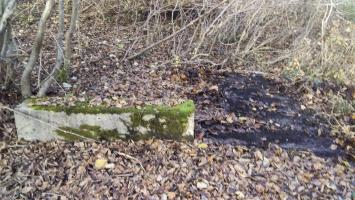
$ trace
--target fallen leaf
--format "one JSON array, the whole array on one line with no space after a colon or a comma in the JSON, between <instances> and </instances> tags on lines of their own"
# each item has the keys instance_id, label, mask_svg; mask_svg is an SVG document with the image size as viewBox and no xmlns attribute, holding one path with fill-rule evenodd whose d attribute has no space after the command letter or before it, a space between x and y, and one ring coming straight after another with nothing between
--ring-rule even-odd
<instances>
[{"instance_id":1,"label":"fallen leaf","mask_svg":"<svg viewBox=\"0 0 355 200\"><path fill-rule=\"evenodd\" d=\"M212 90L210 91L214 90L218 92L218 90L219 90L217 85L214 85L210 87L209 90Z\"/></svg>"},{"instance_id":2,"label":"fallen leaf","mask_svg":"<svg viewBox=\"0 0 355 200\"><path fill-rule=\"evenodd\" d=\"M304 172L300 172L297 176L298 180L304 183L307 183L312 179L313 175L309 173Z\"/></svg>"},{"instance_id":3,"label":"fallen leaf","mask_svg":"<svg viewBox=\"0 0 355 200\"><path fill-rule=\"evenodd\" d=\"M260 184L256 184L255 189L258 193L263 193L265 191L265 187L264 186Z\"/></svg>"},{"instance_id":4,"label":"fallen leaf","mask_svg":"<svg viewBox=\"0 0 355 200\"><path fill-rule=\"evenodd\" d=\"M103 169L104 169L107 163L107 159L101 158L99 160L98 158L95 162L94 168L98 170Z\"/></svg>"},{"instance_id":5,"label":"fallen leaf","mask_svg":"<svg viewBox=\"0 0 355 200\"><path fill-rule=\"evenodd\" d=\"M247 121L249 119L246 117L240 117L238 118L240 122Z\"/></svg>"},{"instance_id":6,"label":"fallen leaf","mask_svg":"<svg viewBox=\"0 0 355 200\"><path fill-rule=\"evenodd\" d=\"M78 167L77 173L79 176L84 174L86 171L85 166L81 165Z\"/></svg>"},{"instance_id":7,"label":"fallen leaf","mask_svg":"<svg viewBox=\"0 0 355 200\"><path fill-rule=\"evenodd\" d=\"M336 150L337 149L337 145L336 144L332 144L330 147L331 150Z\"/></svg>"},{"instance_id":8,"label":"fallen leaf","mask_svg":"<svg viewBox=\"0 0 355 200\"><path fill-rule=\"evenodd\" d=\"M268 160L265 156L263 159L262 166L264 167L268 167L270 164L269 158Z\"/></svg>"},{"instance_id":9,"label":"fallen leaf","mask_svg":"<svg viewBox=\"0 0 355 200\"><path fill-rule=\"evenodd\" d=\"M319 170L323 168L323 164L319 163L321 162L317 162L313 164L313 168L316 170Z\"/></svg>"},{"instance_id":10,"label":"fallen leaf","mask_svg":"<svg viewBox=\"0 0 355 200\"><path fill-rule=\"evenodd\" d=\"M209 147L208 146L206 143L200 143L196 146L201 149L205 149Z\"/></svg>"},{"instance_id":11,"label":"fallen leaf","mask_svg":"<svg viewBox=\"0 0 355 200\"><path fill-rule=\"evenodd\" d=\"M262 160L263 158L263 154L258 150L254 152L254 156L256 160Z\"/></svg>"},{"instance_id":12,"label":"fallen leaf","mask_svg":"<svg viewBox=\"0 0 355 200\"><path fill-rule=\"evenodd\" d=\"M208 186L208 182L209 181L202 179L198 181L196 185L198 189L203 190L201 189L206 189Z\"/></svg>"},{"instance_id":13,"label":"fallen leaf","mask_svg":"<svg viewBox=\"0 0 355 200\"><path fill-rule=\"evenodd\" d=\"M176 193L174 192L167 192L168 199L175 199L176 195Z\"/></svg>"},{"instance_id":14,"label":"fallen leaf","mask_svg":"<svg viewBox=\"0 0 355 200\"><path fill-rule=\"evenodd\" d=\"M226 120L229 124L232 124L234 122L234 118L233 115L229 114L231 115L227 115Z\"/></svg>"},{"instance_id":15,"label":"fallen leaf","mask_svg":"<svg viewBox=\"0 0 355 200\"><path fill-rule=\"evenodd\" d=\"M22 193L26 193L25 194L30 192L33 188L29 186L24 187L21 191Z\"/></svg>"},{"instance_id":16,"label":"fallen leaf","mask_svg":"<svg viewBox=\"0 0 355 200\"><path fill-rule=\"evenodd\" d=\"M337 175L342 175L344 173L345 169L346 168L342 165L338 164L335 166L335 171Z\"/></svg>"},{"instance_id":17,"label":"fallen leaf","mask_svg":"<svg viewBox=\"0 0 355 200\"><path fill-rule=\"evenodd\" d=\"M246 177L247 174L244 168L239 164L236 164L235 163L234 168L238 173L240 176L245 177Z\"/></svg>"},{"instance_id":18,"label":"fallen leaf","mask_svg":"<svg viewBox=\"0 0 355 200\"><path fill-rule=\"evenodd\" d=\"M186 184L185 183L181 183L177 185L178 189L180 192L184 191L184 190L186 186Z\"/></svg>"},{"instance_id":19,"label":"fallen leaf","mask_svg":"<svg viewBox=\"0 0 355 200\"><path fill-rule=\"evenodd\" d=\"M0 152L1 152L7 148L7 144L4 142L0 142Z\"/></svg>"},{"instance_id":20,"label":"fallen leaf","mask_svg":"<svg viewBox=\"0 0 355 200\"><path fill-rule=\"evenodd\" d=\"M105 168L108 169L112 169L116 166L115 165L114 163L109 163L105 165Z\"/></svg>"},{"instance_id":21,"label":"fallen leaf","mask_svg":"<svg viewBox=\"0 0 355 200\"><path fill-rule=\"evenodd\" d=\"M236 194L237 199L245 199L245 196L243 192L239 191L238 191L234 194Z\"/></svg>"},{"instance_id":22,"label":"fallen leaf","mask_svg":"<svg viewBox=\"0 0 355 200\"><path fill-rule=\"evenodd\" d=\"M343 159L342 163L345 167L350 168L351 166L348 161L344 160Z\"/></svg>"},{"instance_id":23,"label":"fallen leaf","mask_svg":"<svg viewBox=\"0 0 355 200\"><path fill-rule=\"evenodd\" d=\"M309 100L313 99L313 94L309 93L310 94L306 94L306 96Z\"/></svg>"}]
</instances>

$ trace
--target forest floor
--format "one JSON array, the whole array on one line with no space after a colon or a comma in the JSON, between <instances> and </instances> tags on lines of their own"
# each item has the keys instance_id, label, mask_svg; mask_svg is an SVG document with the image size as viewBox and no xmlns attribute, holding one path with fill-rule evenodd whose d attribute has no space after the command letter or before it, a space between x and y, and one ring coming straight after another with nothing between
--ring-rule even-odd
<instances>
[{"instance_id":1,"label":"forest floor","mask_svg":"<svg viewBox=\"0 0 355 200\"><path fill-rule=\"evenodd\" d=\"M1 179L0 184L2 197L12 199L58 199L97 199L222 199L236 198L241 199L316 199L354 199L354 169L352 159L345 147L337 143L337 139L330 136L330 128L325 120L317 116L315 111L306 107L294 85L290 86L282 80L258 73L224 73L217 70L187 68L183 70L171 69L158 70L160 74L147 78L141 68L132 67L127 84L118 83L111 87L95 87L95 85L106 84L108 80L125 80L119 79L103 79L93 82L98 79L80 79L81 85L89 88L77 91L90 91L89 87L100 88L92 97L99 101L108 101L106 95L115 92L129 96L130 92L138 95L149 93L151 98L171 96L194 99L197 107L195 133L197 137L193 143L186 143L161 140L154 140L130 142L121 141L96 143L92 142L33 142L17 141L12 114L7 112L7 119L2 126L2 138L0 172ZM104 169L95 169L95 163L99 158L108 161ZM7 93L2 98L9 94L12 102L17 95ZM111 70L110 74L117 74L116 70ZM86 77L83 73L77 77Z\"/></svg>"},{"instance_id":2,"label":"forest floor","mask_svg":"<svg viewBox=\"0 0 355 200\"><path fill-rule=\"evenodd\" d=\"M0 110L0 195L2 199L351 199L355 199L353 143L335 135L323 108L328 106L324 96L330 91L341 91L343 87L327 83L315 88L303 82L291 82L272 74L256 71L246 71L242 68L235 69L180 63L176 65L160 61L166 54L164 47L152 51L152 56L139 58L131 62L120 62L123 53L121 45L130 40L132 30L117 30L109 26L98 27L82 26L80 32L80 49L75 49L73 64L65 86L59 83L50 92L51 96L69 96L92 98L97 102L129 104L142 104L147 101L164 101L168 99L193 99L196 105L195 132L196 138L194 142L181 142L162 140L99 142L65 142L61 141L45 142L29 142L17 140L13 114L6 110ZM17 37L21 44L20 48L27 49L33 40L35 26L19 31ZM4 106L13 107L22 100L17 92L8 92L0 91L0 101ZM45 44L41 66L48 66L54 63L53 41L48 40ZM353 99L352 90L343 90L344 98ZM352 116L344 116L343 121L349 124L355 123ZM99 168L94 164L99 160L108 161L103 168ZM39 77L37 71L33 77Z\"/></svg>"}]
</instances>

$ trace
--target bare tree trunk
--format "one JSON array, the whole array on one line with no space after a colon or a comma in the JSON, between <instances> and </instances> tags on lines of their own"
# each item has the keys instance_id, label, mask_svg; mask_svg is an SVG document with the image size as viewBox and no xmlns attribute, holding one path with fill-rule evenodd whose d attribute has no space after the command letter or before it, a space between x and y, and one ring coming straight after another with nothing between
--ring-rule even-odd
<instances>
[{"instance_id":1,"label":"bare tree trunk","mask_svg":"<svg viewBox=\"0 0 355 200\"><path fill-rule=\"evenodd\" d=\"M28 62L26 65L21 78L21 91L23 98L27 98L31 96L32 96L31 85L31 75L33 68L35 64L38 59L40 51L41 50L44 36L45 28L46 21L47 21L49 17L54 4L54 0L47 0L47 2L39 23L38 30L35 41L34 45L33 45L31 54Z\"/></svg>"},{"instance_id":2,"label":"bare tree trunk","mask_svg":"<svg viewBox=\"0 0 355 200\"><path fill-rule=\"evenodd\" d=\"M7 89L12 82L14 77L14 72L13 67L14 69L14 64L16 61L16 59L7 58L8 53L12 53L17 50L15 49L14 48L12 43L11 28L9 24L4 33L3 41L4 41L1 52L1 59L0 68L2 68L2 71L5 71L4 75L3 73L2 75L4 79L3 81L4 83L2 89Z\"/></svg>"},{"instance_id":3,"label":"bare tree trunk","mask_svg":"<svg viewBox=\"0 0 355 200\"><path fill-rule=\"evenodd\" d=\"M2 21L3 13L4 9L3 11L4 5L4 1L6 0L0 0L0 21ZM5 41L4 40L4 34L0 32L0 49L2 49ZM0 67L0 71L1 73L1 69ZM1 75L0 77L1 79Z\"/></svg>"},{"instance_id":4,"label":"bare tree trunk","mask_svg":"<svg viewBox=\"0 0 355 200\"><path fill-rule=\"evenodd\" d=\"M16 52L16 45L14 44L11 32L11 27L8 22L10 19L14 11L16 5L16 1L14 0L0 0L0 56L0 83L4 83L3 87L1 87L6 89L9 86L13 80L14 71L13 68L16 61L16 59L12 60L11 58L8 58L8 54L12 54L12 53Z\"/></svg>"},{"instance_id":5,"label":"bare tree trunk","mask_svg":"<svg viewBox=\"0 0 355 200\"><path fill-rule=\"evenodd\" d=\"M9 32L5 31L4 32L0 34L0 38L1 42L0 47L1 47L0 52L0 59L1 57L0 66L0 84L5 83L6 77L7 72L6 71L6 53L8 45L8 33Z\"/></svg>"},{"instance_id":6,"label":"bare tree trunk","mask_svg":"<svg viewBox=\"0 0 355 200\"><path fill-rule=\"evenodd\" d=\"M65 37L65 50L64 63L64 67L67 68L70 66L70 61L72 54L72 40L73 34L76 28L76 23L78 19L79 14L80 0L73 0L72 3L72 11L70 25Z\"/></svg>"},{"instance_id":7,"label":"bare tree trunk","mask_svg":"<svg viewBox=\"0 0 355 200\"><path fill-rule=\"evenodd\" d=\"M41 97L45 96L47 91L51 84L54 80L60 68L62 67L64 59L63 41L64 37L64 0L59 0L58 8L59 16L58 32L56 44L57 48L56 57L56 61L55 66L52 71L51 73L42 83L38 93L37 96Z\"/></svg>"},{"instance_id":8,"label":"bare tree trunk","mask_svg":"<svg viewBox=\"0 0 355 200\"><path fill-rule=\"evenodd\" d=\"M14 0L1 0L1 9L2 11L0 17L1 15L0 26L0 34L2 34L6 29L8 20L11 16L13 12L16 5L16 1Z\"/></svg>"},{"instance_id":9,"label":"bare tree trunk","mask_svg":"<svg viewBox=\"0 0 355 200\"><path fill-rule=\"evenodd\" d=\"M58 42L57 55L55 67L53 69L50 75L42 82L41 87L37 95L37 96L41 97L45 96L47 91L51 84L55 79L55 78L63 64L63 52L64 52L64 69L68 69L70 65L70 62L72 54L72 40L73 34L76 28L76 24L78 19L79 14L80 0L72 0L72 9L70 25L68 31L66 32L65 39L65 47L64 51L63 50L63 41L62 43L63 38L64 20L64 1L60 0L59 5L60 20L63 20L63 21L60 21L59 25Z\"/></svg>"}]
</instances>

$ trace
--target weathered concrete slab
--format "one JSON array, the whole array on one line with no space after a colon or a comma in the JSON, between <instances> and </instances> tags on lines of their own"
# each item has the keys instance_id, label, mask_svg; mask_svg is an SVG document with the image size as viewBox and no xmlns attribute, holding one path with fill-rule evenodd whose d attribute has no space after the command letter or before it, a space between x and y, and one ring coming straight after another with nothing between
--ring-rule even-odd
<instances>
[{"instance_id":1,"label":"weathered concrete slab","mask_svg":"<svg viewBox=\"0 0 355 200\"><path fill-rule=\"evenodd\" d=\"M18 137L27 140L35 140L46 141L56 139L74 140L88 138L97 140L128 139L143 139L155 137L156 138L182 140L193 138L194 122L194 114L195 109L193 101L187 101L181 104L171 107L167 106L157 106L151 105L138 108L134 107L116 108L101 106L92 106L83 104L79 104L74 106L64 106L38 105L32 100L28 100L21 104L16 108L15 119Z\"/></svg>"}]
</instances>

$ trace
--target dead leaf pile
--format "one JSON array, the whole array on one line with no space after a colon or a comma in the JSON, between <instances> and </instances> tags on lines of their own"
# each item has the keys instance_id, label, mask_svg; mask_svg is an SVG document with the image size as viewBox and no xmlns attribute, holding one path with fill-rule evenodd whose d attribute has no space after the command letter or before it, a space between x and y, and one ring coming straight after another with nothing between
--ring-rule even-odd
<instances>
[{"instance_id":1,"label":"dead leaf pile","mask_svg":"<svg viewBox=\"0 0 355 200\"><path fill-rule=\"evenodd\" d=\"M248 149L242 146L220 145L211 144L207 145L193 145L186 143L173 142L157 140L149 140L128 143L119 141L108 143L78 142L72 143L58 142L32 143L21 146L4 147L0 155L0 196L4 199L37 199L41 198L82 199L193 199L295 199L350 199L354 188L352 181L354 177L354 170L347 162L340 159L325 159L306 152L286 151L275 145L270 146L268 150L256 149ZM138 160L126 158L121 152L133 157ZM142 164L144 171L138 162Z\"/></svg>"}]
</instances>

